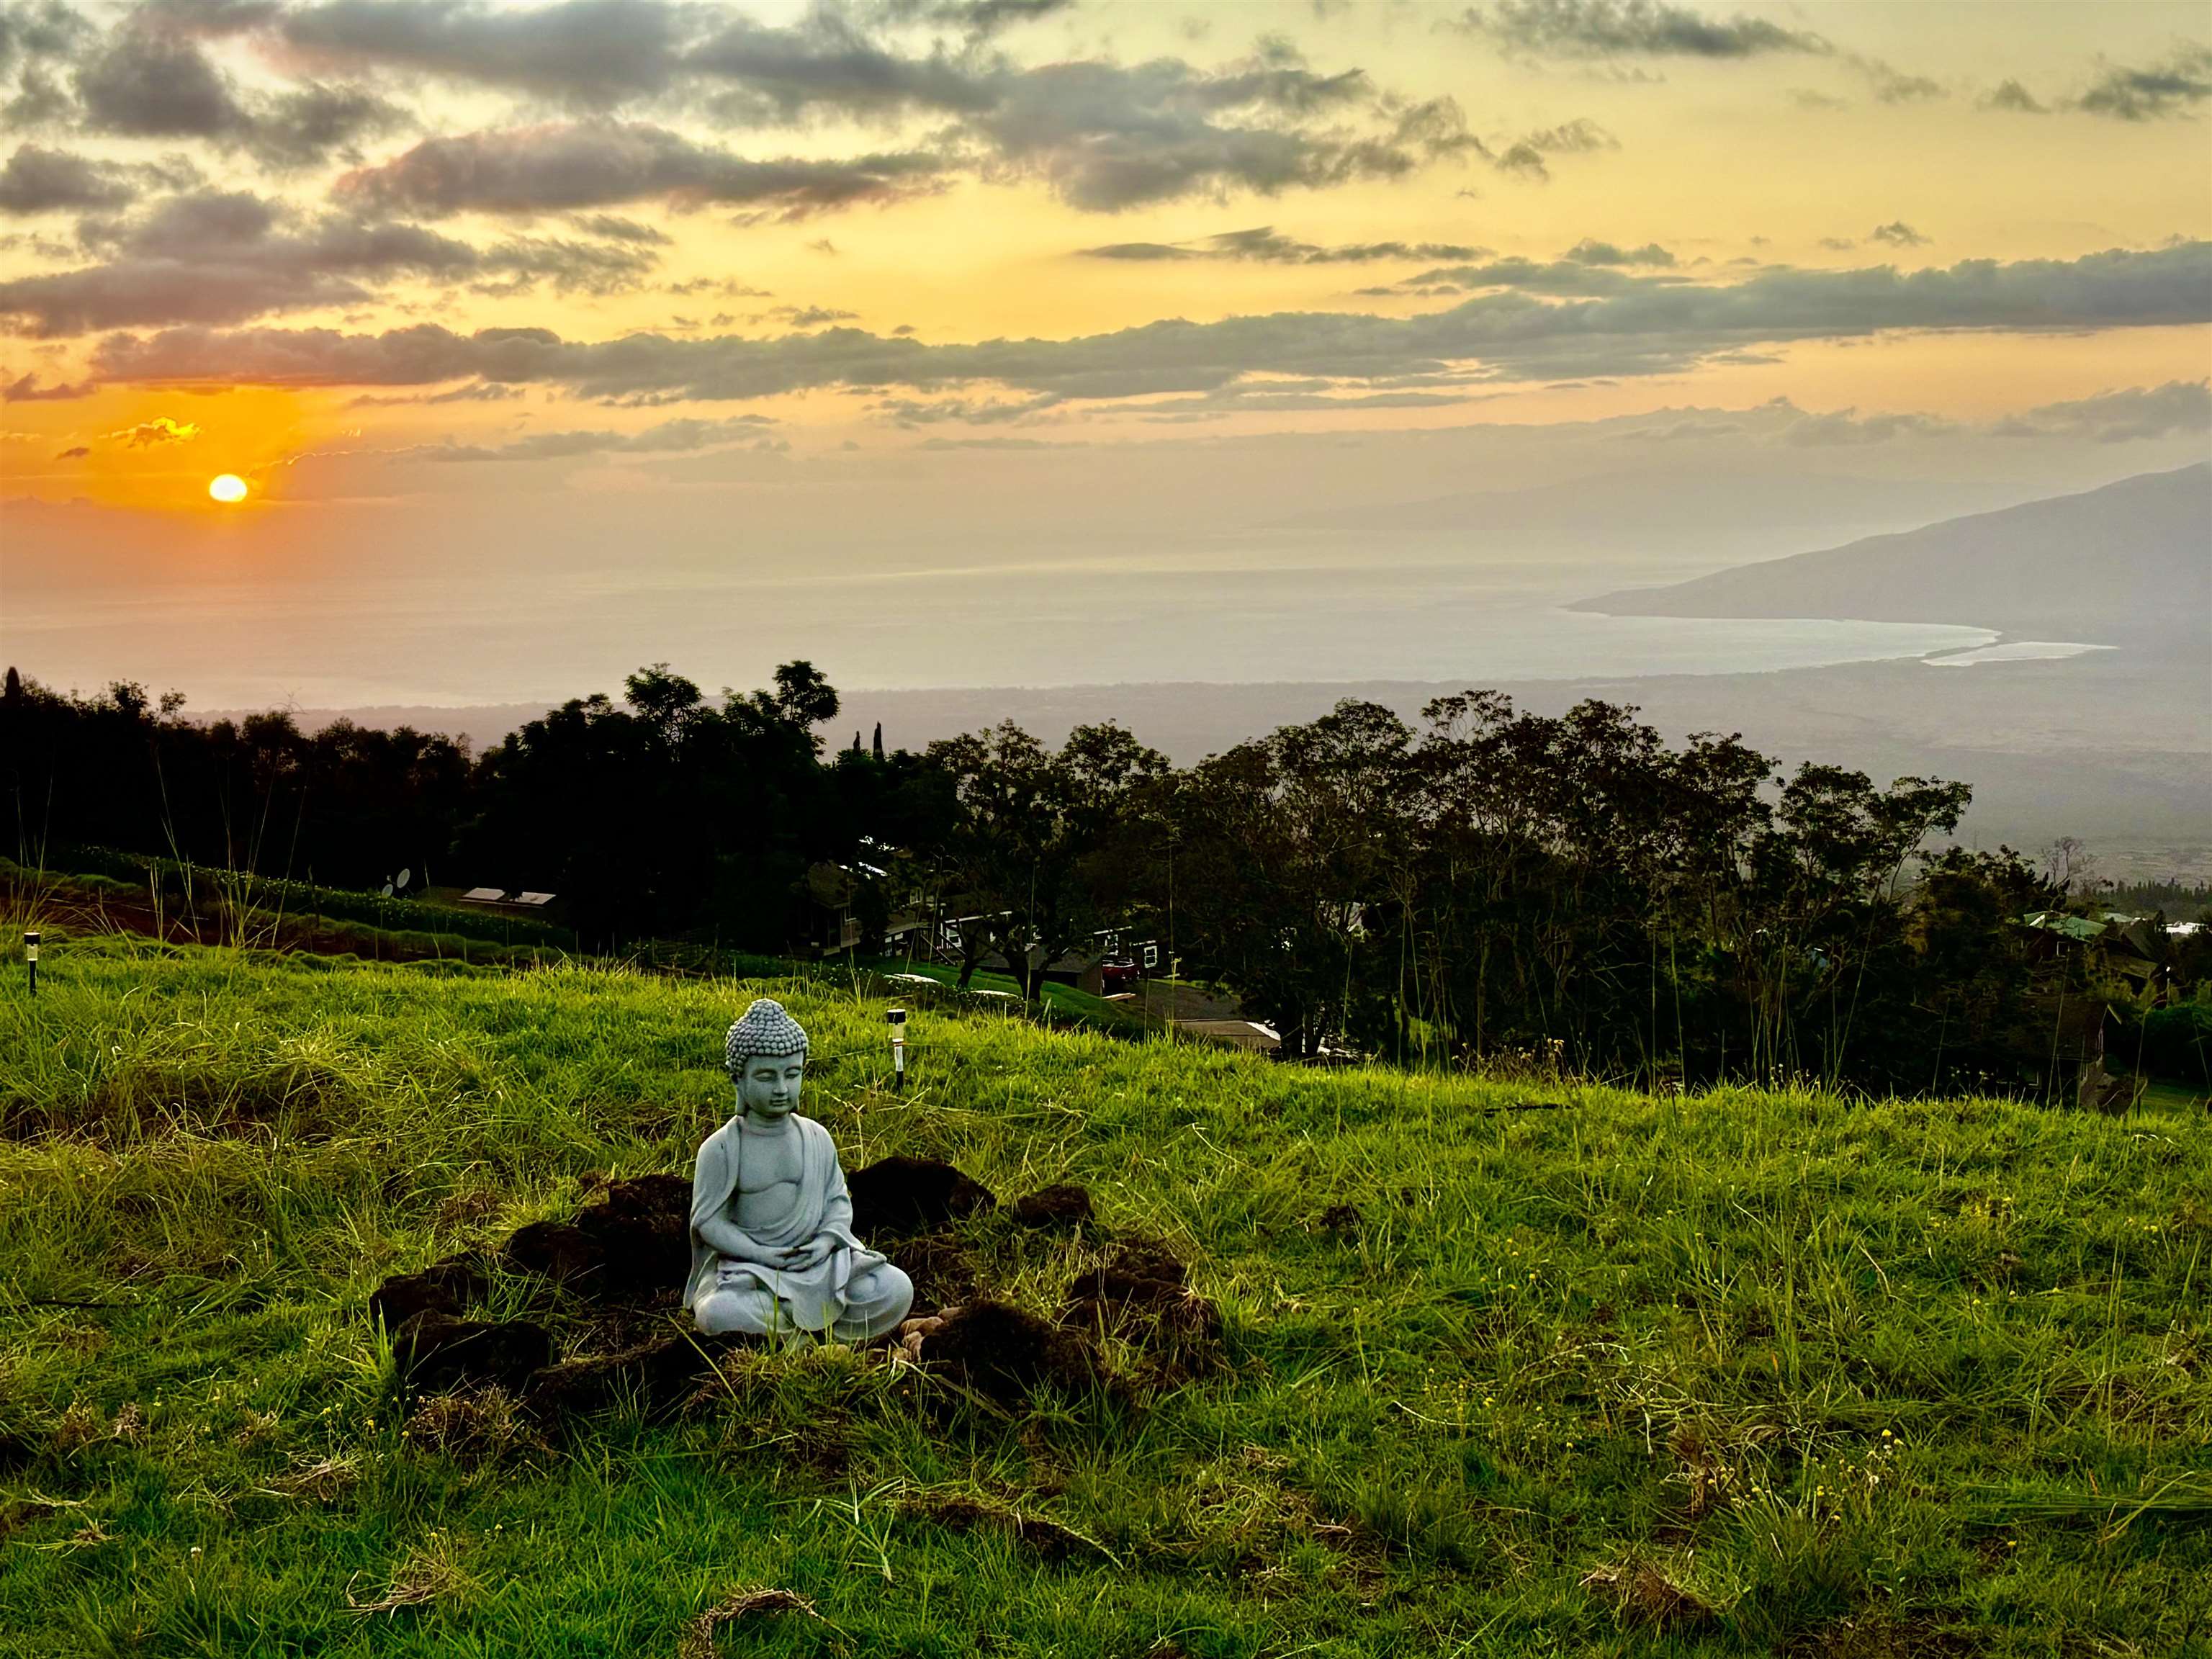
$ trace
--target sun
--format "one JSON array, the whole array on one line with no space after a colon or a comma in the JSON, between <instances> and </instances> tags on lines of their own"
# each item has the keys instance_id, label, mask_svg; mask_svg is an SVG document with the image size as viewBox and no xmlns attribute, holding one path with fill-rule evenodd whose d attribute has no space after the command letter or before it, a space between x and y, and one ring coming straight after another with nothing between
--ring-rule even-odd
<instances>
[{"instance_id":1,"label":"sun","mask_svg":"<svg viewBox=\"0 0 2212 1659\"><path fill-rule=\"evenodd\" d=\"M212 478L208 486L208 494L215 501L227 504L238 502L245 499L249 492L247 483L236 474L226 473Z\"/></svg>"}]
</instances>

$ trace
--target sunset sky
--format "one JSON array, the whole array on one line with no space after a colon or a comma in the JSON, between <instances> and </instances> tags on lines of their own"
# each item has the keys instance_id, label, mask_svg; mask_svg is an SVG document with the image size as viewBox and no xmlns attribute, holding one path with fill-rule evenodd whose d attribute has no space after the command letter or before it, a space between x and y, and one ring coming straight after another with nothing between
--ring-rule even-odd
<instances>
[{"instance_id":1,"label":"sunset sky","mask_svg":"<svg viewBox=\"0 0 2212 1659\"><path fill-rule=\"evenodd\" d=\"M1696 547L1654 527L1656 577L1878 526L2090 484L2202 456L2212 406L2212 9L2202 4L1670 4L1667 1L861 0L842 4L201 0L113 6L10 0L0 9L1 648L54 684L161 678L210 700L490 700L594 690L653 658L744 684L803 647L848 684L1117 678L1111 658L1020 649L1028 589L982 612L932 573L1019 568L1051 592L1057 569L1212 568L1268 580L1304 556L1342 574L1446 557L1356 514L1455 492L1594 484L1593 499L1704 477L1892 481L1802 523L1771 512ZM1326 556L1237 538L1285 517L1349 512ZM1252 672L1291 678L1328 636L1326 593ZM1200 617L1145 676L1214 679ZM939 656L886 643L892 614L934 616ZM1540 538L1459 553L1503 567L1553 557ZM1376 672L1367 644L1304 677ZM246 481L242 503L210 498L219 473Z\"/></svg>"}]
</instances>

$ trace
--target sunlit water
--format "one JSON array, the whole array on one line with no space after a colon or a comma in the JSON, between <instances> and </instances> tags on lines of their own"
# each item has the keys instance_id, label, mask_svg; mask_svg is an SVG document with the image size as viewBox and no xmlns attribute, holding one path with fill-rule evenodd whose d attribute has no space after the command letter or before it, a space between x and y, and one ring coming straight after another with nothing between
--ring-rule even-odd
<instances>
[{"instance_id":1,"label":"sunlit water","mask_svg":"<svg viewBox=\"0 0 2212 1659\"><path fill-rule=\"evenodd\" d=\"M789 568L771 576L615 568L550 570L492 581L468 573L389 581L363 575L289 586L237 581L166 590L134 586L64 603L35 592L13 597L0 617L0 651L50 684L91 689L120 677L186 691L194 707L462 704L553 699L614 688L639 664L665 660L710 689L763 684L775 663L805 656L847 688L1040 685L1153 681L1492 681L1762 671L1975 650L1996 636L1972 627L1831 621L1617 617L1562 610L1564 602L1620 584L1620 568L1395 567L1177 569L1087 562L1075 566L834 573Z\"/></svg>"}]
</instances>

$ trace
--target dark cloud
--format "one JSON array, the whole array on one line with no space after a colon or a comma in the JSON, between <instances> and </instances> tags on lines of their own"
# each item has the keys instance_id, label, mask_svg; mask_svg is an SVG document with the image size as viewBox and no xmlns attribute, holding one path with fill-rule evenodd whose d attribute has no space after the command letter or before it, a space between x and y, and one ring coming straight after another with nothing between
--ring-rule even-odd
<instances>
[{"instance_id":1,"label":"dark cloud","mask_svg":"<svg viewBox=\"0 0 2212 1659\"><path fill-rule=\"evenodd\" d=\"M1214 234L1183 244L1122 243L1079 250L1082 257L1139 262L1209 259L1297 264L1316 264L1402 260L1470 260L1482 257L1488 250L1468 245L1392 241L1343 245L1321 245L1302 241L1277 233L1271 226Z\"/></svg>"},{"instance_id":2,"label":"dark cloud","mask_svg":"<svg viewBox=\"0 0 2212 1659\"><path fill-rule=\"evenodd\" d=\"M817 306L804 307L787 305L772 308L757 316L755 321L774 319L798 329L814 328L831 324L858 319L859 313L851 311Z\"/></svg>"},{"instance_id":3,"label":"dark cloud","mask_svg":"<svg viewBox=\"0 0 2212 1659\"><path fill-rule=\"evenodd\" d=\"M672 246L672 240L659 229L635 220L606 214L580 214L571 216L569 222L580 231L605 240L644 246Z\"/></svg>"},{"instance_id":4,"label":"dark cloud","mask_svg":"<svg viewBox=\"0 0 2212 1659\"><path fill-rule=\"evenodd\" d=\"M1741 14L1723 20L1660 0L1496 0L1496 3L1470 7L1462 15L1460 26L1491 39L1509 50L1539 56L1592 58L1678 56L1726 59L1772 53L1826 54L1832 49L1820 36Z\"/></svg>"},{"instance_id":5,"label":"dark cloud","mask_svg":"<svg viewBox=\"0 0 2212 1659\"><path fill-rule=\"evenodd\" d=\"M176 328L147 338L117 335L100 343L93 360L102 379L143 383L422 386L471 380L545 385L590 398L740 400L811 388L951 390L985 384L1074 400L1206 392L1254 377L1295 376L1419 390L1424 379L1546 380L1679 372L1703 362L1739 361L1794 340L1858 338L1895 330L2063 331L2212 322L2212 243L2197 242L2148 251L2118 250L2072 260L1966 261L1946 269L1769 270L1731 285L1568 264L1553 268L1613 285L1589 297L1554 299L1511 287L1481 292L1443 310L1402 319L1360 313L1277 313L1194 323L1175 319L1087 337L932 345L842 327L762 340L726 336L686 341L649 333L583 343L538 329L495 329L466 337L428 325L375 336L316 330Z\"/></svg>"},{"instance_id":6,"label":"dark cloud","mask_svg":"<svg viewBox=\"0 0 2212 1659\"><path fill-rule=\"evenodd\" d=\"M250 117L241 141L263 164L277 168L315 166L332 159L358 160L360 141L384 136L411 125L411 118L398 106L361 88L309 82L273 98Z\"/></svg>"},{"instance_id":7,"label":"dark cloud","mask_svg":"<svg viewBox=\"0 0 2212 1659\"><path fill-rule=\"evenodd\" d=\"M2120 119L2138 122L2184 115L2212 97L2212 47L2186 42L2175 49L2163 64L2147 68L2108 65L2097 81L2075 101L2082 111Z\"/></svg>"},{"instance_id":8,"label":"dark cloud","mask_svg":"<svg viewBox=\"0 0 2212 1659\"><path fill-rule=\"evenodd\" d=\"M1626 248L1607 242L1585 238L1561 257L1567 261L1588 265L1672 267L1676 264L1674 254L1655 241L1637 248Z\"/></svg>"},{"instance_id":9,"label":"dark cloud","mask_svg":"<svg viewBox=\"0 0 2212 1659\"><path fill-rule=\"evenodd\" d=\"M33 402L75 400L93 395L99 388L95 383L89 381L46 386L40 384L39 376L35 372L25 374L12 380L0 383L0 402Z\"/></svg>"},{"instance_id":10,"label":"dark cloud","mask_svg":"<svg viewBox=\"0 0 2212 1659\"><path fill-rule=\"evenodd\" d=\"M0 214L27 216L62 210L93 211L125 206L142 193L142 176L138 169L27 143L19 146L0 173Z\"/></svg>"},{"instance_id":11,"label":"dark cloud","mask_svg":"<svg viewBox=\"0 0 2212 1659\"><path fill-rule=\"evenodd\" d=\"M1898 247L1915 247L1927 245L1933 240L1899 219L1875 228L1868 234L1868 240Z\"/></svg>"},{"instance_id":12,"label":"dark cloud","mask_svg":"<svg viewBox=\"0 0 2212 1659\"><path fill-rule=\"evenodd\" d=\"M56 459L61 460L82 459L89 456L92 452L89 446L77 445L58 453Z\"/></svg>"},{"instance_id":13,"label":"dark cloud","mask_svg":"<svg viewBox=\"0 0 2212 1659\"><path fill-rule=\"evenodd\" d=\"M1550 175L1546 156L1552 154L1583 154L1620 149L1619 141L1603 127L1584 117L1555 127L1531 132L1489 157L1497 170L1534 182L1547 182Z\"/></svg>"},{"instance_id":14,"label":"dark cloud","mask_svg":"<svg viewBox=\"0 0 2212 1659\"><path fill-rule=\"evenodd\" d=\"M1374 110L1378 96L1363 71L1319 75L1298 64L1262 58L1211 72L1165 58L1131 67L1095 60L1043 65L1003 82L997 102L966 119L964 131L987 145L986 176L1040 178L1073 206L1106 212L1200 192L1242 187L1262 194L1405 175L1433 158L1480 150L1449 100L1432 100L1395 113L1386 130L1346 131L1341 118Z\"/></svg>"},{"instance_id":15,"label":"dark cloud","mask_svg":"<svg viewBox=\"0 0 2212 1659\"><path fill-rule=\"evenodd\" d=\"M387 396L363 395L349 399L347 408L362 408L447 404L463 403L513 401L526 396L521 387L479 382L434 393Z\"/></svg>"},{"instance_id":16,"label":"dark cloud","mask_svg":"<svg viewBox=\"0 0 2212 1659\"><path fill-rule=\"evenodd\" d=\"M94 131L126 137L196 138L228 149L244 149L265 167L280 169L316 166L334 157L353 159L360 142L400 130L410 119L399 106L363 88L305 81L278 94L247 97L206 55L198 37L249 25L237 20L249 13L258 19L265 9L173 4L142 9L128 17L79 64L74 82L83 124Z\"/></svg>"},{"instance_id":17,"label":"dark cloud","mask_svg":"<svg viewBox=\"0 0 2212 1659\"><path fill-rule=\"evenodd\" d=\"M1847 61L1865 77L1877 102L1893 105L1933 100L1948 96L1947 89L1939 82L1929 77L1902 72L1882 59L1850 54Z\"/></svg>"},{"instance_id":18,"label":"dark cloud","mask_svg":"<svg viewBox=\"0 0 2212 1659\"><path fill-rule=\"evenodd\" d=\"M174 137L228 141L241 137L252 125L231 83L191 38L156 27L135 27L125 24L76 70L76 86L88 125L96 130L135 137Z\"/></svg>"},{"instance_id":19,"label":"dark cloud","mask_svg":"<svg viewBox=\"0 0 2212 1659\"><path fill-rule=\"evenodd\" d=\"M64 0L15 0L0 5L0 76L60 63L72 58L96 33L90 21Z\"/></svg>"},{"instance_id":20,"label":"dark cloud","mask_svg":"<svg viewBox=\"0 0 2212 1659\"><path fill-rule=\"evenodd\" d=\"M604 293L634 285L658 263L650 251L602 244L519 239L483 250L411 224L366 222L333 216L303 223L276 204L249 193L204 191L168 198L135 220L85 222L80 233L105 263L0 283L0 313L34 337L58 337L108 329L183 323L232 324L274 313L362 303L375 296L375 284L411 276L468 283L491 293L513 293L544 282L561 289Z\"/></svg>"},{"instance_id":21,"label":"dark cloud","mask_svg":"<svg viewBox=\"0 0 2212 1659\"><path fill-rule=\"evenodd\" d=\"M651 0L562 0L562 3L511 9L467 0L334 0L285 14L280 26L284 42L312 60L354 68L394 68L473 81L586 104L604 105L665 91L675 76L680 51L695 28L698 9Z\"/></svg>"},{"instance_id":22,"label":"dark cloud","mask_svg":"<svg viewBox=\"0 0 2212 1659\"><path fill-rule=\"evenodd\" d=\"M2048 106L2039 100L2017 79L2007 78L1978 101L1979 108L2039 114L2048 112Z\"/></svg>"},{"instance_id":23,"label":"dark cloud","mask_svg":"<svg viewBox=\"0 0 2212 1659\"><path fill-rule=\"evenodd\" d=\"M1021 23L1036 21L1050 15L1073 9L1076 0L925 0L921 3L896 3L890 9L895 17L915 17L927 22L951 26L975 37L989 36Z\"/></svg>"},{"instance_id":24,"label":"dark cloud","mask_svg":"<svg viewBox=\"0 0 2212 1659\"><path fill-rule=\"evenodd\" d=\"M1997 423L1992 429L1999 436L2088 436L2106 443L2152 439L2174 434L2212 433L2212 381L2172 381L2154 388L2133 388L2039 406Z\"/></svg>"},{"instance_id":25,"label":"dark cloud","mask_svg":"<svg viewBox=\"0 0 2212 1659\"><path fill-rule=\"evenodd\" d=\"M436 217L464 211L530 215L657 199L681 205L745 203L793 216L860 202L882 202L938 187L943 166L938 158L918 152L839 160L751 161L647 124L592 121L539 125L426 140L387 163L346 174L335 187L337 198L358 210Z\"/></svg>"},{"instance_id":26,"label":"dark cloud","mask_svg":"<svg viewBox=\"0 0 2212 1659\"><path fill-rule=\"evenodd\" d=\"M1578 260L1571 257L1554 263L1516 258L1500 258L1483 264L1435 268L1408 278L1394 288L1362 290L1372 294L1405 294L1429 297L1504 289L1564 297L1585 297L1626 293L1640 285L1676 279L1635 276L1616 267L1617 262Z\"/></svg>"}]
</instances>

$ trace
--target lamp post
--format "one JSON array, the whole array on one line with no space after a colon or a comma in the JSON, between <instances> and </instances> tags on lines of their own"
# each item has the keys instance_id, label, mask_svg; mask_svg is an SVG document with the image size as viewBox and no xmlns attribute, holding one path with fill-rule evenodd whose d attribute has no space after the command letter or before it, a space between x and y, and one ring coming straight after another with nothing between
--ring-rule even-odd
<instances>
[{"instance_id":1,"label":"lamp post","mask_svg":"<svg viewBox=\"0 0 2212 1659\"><path fill-rule=\"evenodd\" d=\"M41 934L35 931L27 931L24 934L25 957L27 968L29 994L34 996L37 989L39 950Z\"/></svg>"},{"instance_id":2,"label":"lamp post","mask_svg":"<svg viewBox=\"0 0 2212 1659\"><path fill-rule=\"evenodd\" d=\"M895 1006L887 1010L885 1016L890 1032L894 1073L894 1091L902 1092L905 1087L906 1075L905 1030L908 1012L903 1007Z\"/></svg>"}]
</instances>

